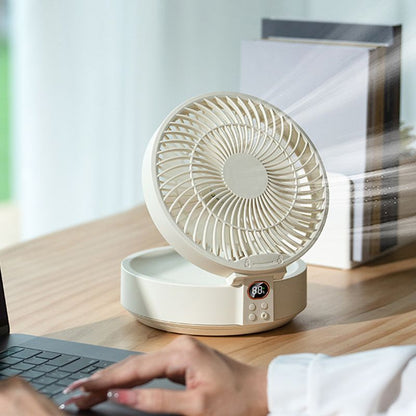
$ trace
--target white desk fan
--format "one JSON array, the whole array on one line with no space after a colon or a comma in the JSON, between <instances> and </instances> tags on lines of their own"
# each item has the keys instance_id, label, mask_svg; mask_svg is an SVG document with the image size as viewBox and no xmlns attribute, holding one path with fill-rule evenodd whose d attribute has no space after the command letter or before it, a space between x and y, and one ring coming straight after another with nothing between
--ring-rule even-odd
<instances>
[{"instance_id":1,"label":"white desk fan","mask_svg":"<svg viewBox=\"0 0 416 416\"><path fill-rule=\"evenodd\" d=\"M154 134L146 150L143 168L143 187L146 204L154 223L171 246L136 253L123 260L121 271L121 304L143 323L156 328L175 332L202 335L226 335L252 333L272 329L286 323L306 307L306 265L299 258L314 244L324 225L328 207L328 192L325 170L316 149L301 128L280 110L260 99L239 93L215 93L191 99L172 111Z\"/></svg>"}]
</instances>

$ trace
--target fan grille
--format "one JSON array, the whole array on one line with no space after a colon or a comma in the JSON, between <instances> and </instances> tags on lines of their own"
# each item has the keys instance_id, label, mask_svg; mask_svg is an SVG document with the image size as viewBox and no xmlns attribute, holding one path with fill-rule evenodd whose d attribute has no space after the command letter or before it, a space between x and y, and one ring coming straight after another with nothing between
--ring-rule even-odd
<instances>
[{"instance_id":1,"label":"fan grille","mask_svg":"<svg viewBox=\"0 0 416 416\"><path fill-rule=\"evenodd\" d=\"M190 240L211 255L229 262L234 262L261 255L275 254L278 263L284 265L299 257L315 239L321 230L326 213L327 199L326 179L324 169L315 149L303 131L281 111L265 102L247 95L210 95L198 99L176 111L159 132L156 145L156 172L160 196L168 213L179 228Z\"/></svg>"}]
</instances>

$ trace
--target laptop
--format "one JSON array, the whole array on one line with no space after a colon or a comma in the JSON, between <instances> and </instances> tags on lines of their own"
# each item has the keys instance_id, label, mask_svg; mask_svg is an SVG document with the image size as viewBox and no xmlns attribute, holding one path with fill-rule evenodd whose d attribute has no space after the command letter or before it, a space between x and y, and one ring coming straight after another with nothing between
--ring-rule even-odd
<instances>
[{"instance_id":1,"label":"laptop","mask_svg":"<svg viewBox=\"0 0 416 416\"><path fill-rule=\"evenodd\" d=\"M61 394L62 390L73 381L90 375L96 371L123 359L133 354L141 354L136 352L54 339L20 334L10 334L10 329L1 272L0 268L0 380L13 376L18 376L24 378L39 392L49 397L58 405L62 403L71 396ZM133 416L148 415L148 413L133 410L111 402L106 402L95 406L92 410L78 411L74 405L65 411L71 414L103 416ZM168 388L177 390L185 388L166 379L157 379L146 385L146 387Z\"/></svg>"}]
</instances>

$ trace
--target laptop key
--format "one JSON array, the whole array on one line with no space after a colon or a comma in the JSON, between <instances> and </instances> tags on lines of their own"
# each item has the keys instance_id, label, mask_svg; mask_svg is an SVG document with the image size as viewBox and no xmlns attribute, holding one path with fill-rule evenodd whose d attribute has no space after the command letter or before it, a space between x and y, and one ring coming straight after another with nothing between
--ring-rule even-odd
<instances>
[{"instance_id":1,"label":"laptop key","mask_svg":"<svg viewBox=\"0 0 416 416\"><path fill-rule=\"evenodd\" d=\"M61 391L66 387L70 385L74 380L70 378L63 378L59 380L58 381L57 379L55 384L60 386L61 387Z\"/></svg>"},{"instance_id":2,"label":"laptop key","mask_svg":"<svg viewBox=\"0 0 416 416\"><path fill-rule=\"evenodd\" d=\"M13 352L8 352L10 351L6 350L0 353L0 359L4 357L6 357L13 354Z\"/></svg>"},{"instance_id":3,"label":"laptop key","mask_svg":"<svg viewBox=\"0 0 416 416\"><path fill-rule=\"evenodd\" d=\"M56 353L55 353L47 351L44 351L42 352L35 357L40 358L50 360L60 356L62 354Z\"/></svg>"},{"instance_id":4,"label":"laptop key","mask_svg":"<svg viewBox=\"0 0 416 416\"><path fill-rule=\"evenodd\" d=\"M69 355L62 355L60 356L50 360L48 363L48 364L60 367L64 366L70 363L80 359L80 357Z\"/></svg>"},{"instance_id":5,"label":"laptop key","mask_svg":"<svg viewBox=\"0 0 416 416\"><path fill-rule=\"evenodd\" d=\"M96 363L98 360L94 359L84 358L79 358L79 359L75 361L61 367L60 366L60 370L67 371L73 373L73 372L77 372Z\"/></svg>"},{"instance_id":6,"label":"laptop key","mask_svg":"<svg viewBox=\"0 0 416 416\"><path fill-rule=\"evenodd\" d=\"M18 375L23 371L19 370L10 368L7 368L0 371L0 374L4 376L11 377L17 375Z\"/></svg>"},{"instance_id":7,"label":"laptop key","mask_svg":"<svg viewBox=\"0 0 416 416\"><path fill-rule=\"evenodd\" d=\"M51 372L47 373L48 377L52 377L57 379L61 379L69 376L70 374L70 373L62 371L59 369L58 369Z\"/></svg>"},{"instance_id":8,"label":"laptop key","mask_svg":"<svg viewBox=\"0 0 416 416\"><path fill-rule=\"evenodd\" d=\"M31 382L30 380L30 385L36 390L38 391L46 386L44 384L36 383L35 379L34 381L33 379Z\"/></svg>"},{"instance_id":9,"label":"laptop key","mask_svg":"<svg viewBox=\"0 0 416 416\"><path fill-rule=\"evenodd\" d=\"M41 352L41 351L27 348L19 352L17 352L12 355L14 358L18 358L25 359L33 357Z\"/></svg>"},{"instance_id":10,"label":"laptop key","mask_svg":"<svg viewBox=\"0 0 416 416\"><path fill-rule=\"evenodd\" d=\"M2 358L0 361L0 363L7 364L11 365L16 364L22 361L22 359L18 358L14 358L10 356L9 356Z\"/></svg>"},{"instance_id":11,"label":"laptop key","mask_svg":"<svg viewBox=\"0 0 416 416\"><path fill-rule=\"evenodd\" d=\"M55 395L59 393L62 393L62 388L59 386L55 385L51 384L53 385L49 385L40 389L39 392L40 392L46 395L51 396Z\"/></svg>"},{"instance_id":12,"label":"laptop key","mask_svg":"<svg viewBox=\"0 0 416 416\"><path fill-rule=\"evenodd\" d=\"M71 374L67 377L72 381L70 382L78 380L82 378L85 378L78 373L74 373L76 374ZM89 376L88 374L87 377Z\"/></svg>"},{"instance_id":13,"label":"laptop key","mask_svg":"<svg viewBox=\"0 0 416 416\"><path fill-rule=\"evenodd\" d=\"M47 373L56 370L58 367L51 365L47 364L43 364L41 365L36 367L37 371L42 371L40 372Z\"/></svg>"},{"instance_id":14,"label":"laptop key","mask_svg":"<svg viewBox=\"0 0 416 416\"><path fill-rule=\"evenodd\" d=\"M23 349L25 348L14 346L10 347L6 350L11 354L24 350Z\"/></svg>"},{"instance_id":15,"label":"laptop key","mask_svg":"<svg viewBox=\"0 0 416 416\"><path fill-rule=\"evenodd\" d=\"M35 367L35 366L30 364L26 364L22 362L15 364L11 366L12 368L17 369L22 371L26 371L31 369Z\"/></svg>"},{"instance_id":16,"label":"laptop key","mask_svg":"<svg viewBox=\"0 0 416 416\"><path fill-rule=\"evenodd\" d=\"M45 363L49 360L45 359L43 359L36 357L32 357L27 359L26 360L25 358L24 363L36 365L40 365Z\"/></svg>"},{"instance_id":17,"label":"laptop key","mask_svg":"<svg viewBox=\"0 0 416 416\"><path fill-rule=\"evenodd\" d=\"M115 363L113 362L101 360L94 364L94 365L99 368L104 368L109 366Z\"/></svg>"},{"instance_id":18,"label":"laptop key","mask_svg":"<svg viewBox=\"0 0 416 416\"><path fill-rule=\"evenodd\" d=\"M10 347L9 349L5 350L0 353L0 358L6 357L23 350L23 348L17 347Z\"/></svg>"},{"instance_id":19,"label":"laptop key","mask_svg":"<svg viewBox=\"0 0 416 416\"><path fill-rule=\"evenodd\" d=\"M2 370L2 369L10 367L10 365L8 364L0 363L0 370Z\"/></svg>"},{"instance_id":20,"label":"laptop key","mask_svg":"<svg viewBox=\"0 0 416 416\"><path fill-rule=\"evenodd\" d=\"M97 371L98 369L98 368L94 366L89 366L91 367L84 368L82 371L88 374L91 374Z\"/></svg>"},{"instance_id":21,"label":"laptop key","mask_svg":"<svg viewBox=\"0 0 416 416\"><path fill-rule=\"evenodd\" d=\"M40 384L45 386L56 382L56 379L49 377L45 375L38 378L34 379L34 381L36 384Z\"/></svg>"},{"instance_id":22,"label":"laptop key","mask_svg":"<svg viewBox=\"0 0 416 416\"><path fill-rule=\"evenodd\" d=\"M30 369L32 370L25 371L18 375L25 379L30 381L30 380L43 376L44 374L45 373L34 370Z\"/></svg>"}]
</instances>

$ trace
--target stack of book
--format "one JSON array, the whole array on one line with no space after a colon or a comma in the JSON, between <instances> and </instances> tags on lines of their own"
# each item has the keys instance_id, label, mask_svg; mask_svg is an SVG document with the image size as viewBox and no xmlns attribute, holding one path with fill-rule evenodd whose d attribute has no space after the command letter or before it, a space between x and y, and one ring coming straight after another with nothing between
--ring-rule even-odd
<instances>
[{"instance_id":1,"label":"stack of book","mask_svg":"<svg viewBox=\"0 0 416 416\"><path fill-rule=\"evenodd\" d=\"M330 218L318 245L308 260L312 263L348 268L375 258L398 244L397 229L399 207L398 188L398 175L400 144L400 76L401 26L368 25L264 19L262 23L262 40L243 42L241 58L241 91L265 99L290 115L306 132L318 149L327 171L332 173L330 183ZM337 248L334 243L342 233L343 245L348 245L349 249L343 249L343 261L334 260L328 250ZM350 201L350 219L346 221L345 201ZM348 198L340 194L340 188L349 193Z\"/></svg>"}]
</instances>

